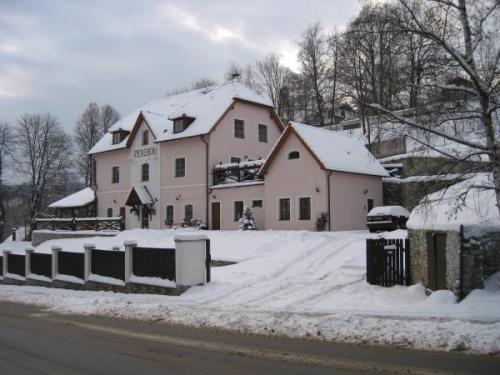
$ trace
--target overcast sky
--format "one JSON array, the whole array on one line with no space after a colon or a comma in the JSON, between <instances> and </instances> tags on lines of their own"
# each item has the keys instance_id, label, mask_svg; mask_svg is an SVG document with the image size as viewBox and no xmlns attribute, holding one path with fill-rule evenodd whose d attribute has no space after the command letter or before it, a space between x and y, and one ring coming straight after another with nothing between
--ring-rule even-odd
<instances>
[{"instance_id":1,"label":"overcast sky","mask_svg":"<svg viewBox=\"0 0 500 375\"><path fill-rule=\"evenodd\" d=\"M204 77L222 80L223 73L232 61L244 65L273 52L280 54L285 64L296 69L297 41L308 24L319 20L328 30L341 29L359 12L359 0L314 0L304 1L246 0L175 1L145 0L72 1L68 0L0 0L0 120L13 122L22 114L28 112L51 111L69 131L90 101L112 104L123 116L144 102L162 96L173 89L189 85L195 79Z\"/></svg>"}]
</instances>

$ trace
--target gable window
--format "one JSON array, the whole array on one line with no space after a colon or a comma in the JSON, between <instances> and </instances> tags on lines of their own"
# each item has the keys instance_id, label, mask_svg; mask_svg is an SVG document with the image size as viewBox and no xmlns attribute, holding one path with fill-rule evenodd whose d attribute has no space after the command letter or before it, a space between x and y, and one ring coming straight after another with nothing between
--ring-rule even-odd
<instances>
[{"instance_id":1,"label":"gable window","mask_svg":"<svg viewBox=\"0 0 500 375\"><path fill-rule=\"evenodd\" d=\"M175 161L175 177L185 177L186 169L186 167L185 158L176 158Z\"/></svg>"},{"instance_id":2,"label":"gable window","mask_svg":"<svg viewBox=\"0 0 500 375\"><path fill-rule=\"evenodd\" d=\"M280 198L279 201L279 220L282 221L289 221L290 219L290 198Z\"/></svg>"},{"instance_id":3,"label":"gable window","mask_svg":"<svg viewBox=\"0 0 500 375\"><path fill-rule=\"evenodd\" d=\"M268 142L268 138L267 125L259 124L258 127L258 132L259 142L267 143Z\"/></svg>"},{"instance_id":4,"label":"gable window","mask_svg":"<svg viewBox=\"0 0 500 375\"><path fill-rule=\"evenodd\" d=\"M107 211L107 217L113 217L113 208L108 208Z\"/></svg>"},{"instance_id":5,"label":"gable window","mask_svg":"<svg viewBox=\"0 0 500 375\"><path fill-rule=\"evenodd\" d=\"M234 212L233 219L235 222L239 220L243 215L244 203L243 201L236 201L232 204L234 204L233 211Z\"/></svg>"},{"instance_id":6,"label":"gable window","mask_svg":"<svg viewBox=\"0 0 500 375\"><path fill-rule=\"evenodd\" d=\"M298 159L300 158L300 152L298 151L292 151L288 154L288 158L289 160Z\"/></svg>"},{"instance_id":7,"label":"gable window","mask_svg":"<svg viewBox=\"0 0 500 375\"><path fill-rule=\"evenodd\" d=\"M252 200L252 208L262 208L263 206L263 201L261 200Z\"/></svg>"},{"instance_id":8,"label":"gable window","mask_svg":"<svg viewBox=\"0 0 500 375\"><path fill-rule=\"evenodd\" d=\"M147 163L143 164L142 163L141 170L141 181L149 181L149 164Z\"/></svg>"},{"instance_id":9,"label":"gable window","mask_svg":"<svg viewBox=\"0 0 500 375\"><path fill-rule=\"evenodd\" d=\"M245 137L245 122L242 120L238 119L234 119L234 137L237 138L244 139Z\"/></svg>"},{"instance_id":10,"label":"gable window","mask_svg":"<svg viewBox=\"0 0 500 375\"><path fill-rule=\"evenodd\" d=\"M166 215L165 224L168 225L173 225L174 221L174 206L172 205L167 205L166 208Z\"/></svg>"},{"instance_id":11,"label":"gable window","mask_svg":"<svg viewBox=\"0 0 500 375\"><path fill-rule=\"evenodd\" d=\"M191 222L193 219L193 205L191 204L187 204L186 206L185 204L184 211L185 211L184 216L185 216L184 221L187 223Z\"/></svg>"},{"instance_id":12,"label":"gable window","mask_svg":"<svg viewBox=\"0 0 500 375\"><path fill-rule=\"evenodd\" d=\"M142 145L148 145L149 141L149 134L148 130L144 130L142 134Z\"/></svg>"},{"instance_id":13,"label":"gable window","mask_svg":"<svg viewBox=\"0 0 500 375\"><path fill-rule=\"evenodd\" d=\"M311 198L307 197L303 197L299 198L299 220L311 220Z\"/></svg>"},{"instance_id":14,"label":"gable window","mask_svg":"<svg viewBox=\"0 0 500 375\"><path fill-rule=\"evenodd\" d=\"M119 168L118 166L114 166L113 168L112 166L112 183L119 183Z\"/></svg>"}]
</instances>

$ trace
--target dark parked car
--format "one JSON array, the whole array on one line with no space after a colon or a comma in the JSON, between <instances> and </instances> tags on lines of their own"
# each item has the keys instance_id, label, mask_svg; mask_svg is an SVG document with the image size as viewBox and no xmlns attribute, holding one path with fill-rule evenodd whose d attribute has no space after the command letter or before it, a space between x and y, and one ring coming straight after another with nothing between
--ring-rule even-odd
<instances>
[{"instance_id":1,"label":"dark parked car","mask_svg":"<svg viewBox=\"0 0 500 375\"><path fill-rule=\"evenodd\" d=\"M373 208L368 214L367 217L367 225L370 232L393 230L406 228L406 222L410 214L410 212L405 208L401 206L381 206Z\"/></svg>"}]
</instances>

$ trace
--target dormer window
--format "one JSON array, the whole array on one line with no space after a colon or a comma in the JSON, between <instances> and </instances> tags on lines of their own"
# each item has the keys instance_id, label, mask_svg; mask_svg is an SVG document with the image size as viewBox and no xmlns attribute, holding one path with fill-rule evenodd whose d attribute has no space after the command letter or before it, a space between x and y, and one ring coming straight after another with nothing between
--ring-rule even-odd
<instances>
[{"instance_id":1,"label":"dormer window","mask_svg":"<svg viewBox=\"0 0 500 375\"><path fill-rule=\"evenodd\" d=\"M298 159L300 158L300 154L299 151L291 151L290 153L289 151L288 158L289 160Z\"/></svg>"},{"instance_id":2,"label":"dormer window","mask_svg":"<svg viewBox=\"0 0 500 375\"><path fill-rule=\"evenodd\" d=\"M195 118L184 115L183 116L173 119L173 126L174 124L173 130L174 134L182 132L189 127L189 126L195 119Z\"/></svg>"},{"instance_id":3,"label":"dormer window","mask_svg":"<svg viewBox=\"0 0 500 375\"><path fill-rule=\"evenodd\" d=\"M112 136L112 144L118 144L122 142L129 133L128 131L121 129L111 132Z\"/></svg>"}]
</instances>

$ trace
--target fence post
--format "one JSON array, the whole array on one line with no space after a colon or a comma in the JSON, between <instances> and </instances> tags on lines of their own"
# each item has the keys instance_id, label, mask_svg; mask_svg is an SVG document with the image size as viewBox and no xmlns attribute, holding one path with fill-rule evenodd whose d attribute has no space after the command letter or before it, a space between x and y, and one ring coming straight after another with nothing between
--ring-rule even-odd
<instances>
[{"instance_id":1,"label":"fence post","mask_svg":"<svg viewBox=\"0 0 500 375\"><path fill-rule=\"evenodd\" d=\"M95 249L95 245L90 243L86 243L83 245L84 249L84 281L87 282L91 273L92 252L92 249Z\"/></svg>"},{"instance_id":2,"label":"fence post","mask_svg":"<svg viewBox=\"0 0 500 375\"><path fill-rule=\"evenodd\" d=\"M8 273L8 256L11 252L8 250L4 250L3 253L3 277L5 278Z\"/></svg>"},{"instance_id":3,"label":"fence post","mask_svg":"<svg viewBox=\"0 0 500 375\"><path fill-rule=\"evenodd\" d=\"M411 283L411 265L410 244L410 239L406 238L408 239L405 239L405 246L404 250L405 258L405 285L410 287Z\"/></svg>"},{"instance_id":4,"label":"fence post","mask_svg":"<svg viewBox=\"0 0 500 375\"><path fill-rule=\"evenodd\" d=\"M12 241L16 241L17 240L16 238L17 230L14 226L12 229Z\"/></svg>"},{"instance_id":5,"label":"fence post","mask_svg":"<svg viewBox=\"0 0 500 375\"><path fill-rule=\"evenodd\" d=\"M133 273L133 248L137 246L138 243L135 241L126 241L124 242L125 252L125 284L129 283L131 277Z\"/></svg>"},{"instance_id":6,"label":"fence post","mask_svg":"<svg viewBox=\"0 0 500 375\"><path fill-rule=\"evenodd\" d=\"M25 250L25 276L27 279L30 273L31 275L31 255L34 251L35 249L32 247L26 247Z\"/></svg>"},{"instance_id":7,"label":"fence post","mask_svg":"<svg viewBox=\"0 0 500 375\"><path fill-rule=\"evenodd\" d=\"M53 246L51 247L52 255L52 259L51 257L52 265L52 280L54 280L57 278L58 270L58 253L63 250L61 246Z\"/></svg>"}]
</instances>

